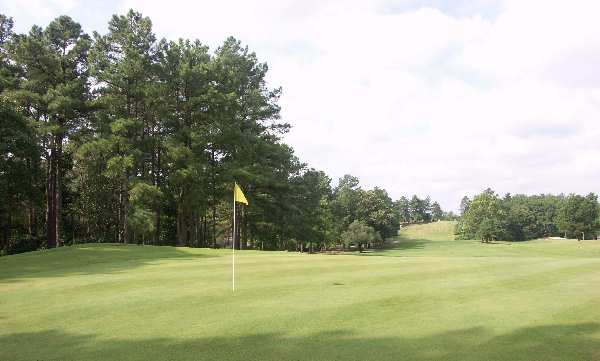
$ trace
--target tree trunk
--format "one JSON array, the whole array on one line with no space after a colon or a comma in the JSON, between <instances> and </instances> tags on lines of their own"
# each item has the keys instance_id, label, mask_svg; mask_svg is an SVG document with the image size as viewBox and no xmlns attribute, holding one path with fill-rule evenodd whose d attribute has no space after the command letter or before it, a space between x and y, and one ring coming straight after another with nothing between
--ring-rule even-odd
<instances>
[{"instance_id":1,"label":"tree trunk","mask_svg":"<svg viewBox=\"0 0 600 361\"><path fill-rule=\"evenodd\" d=\"M10 218L9 213L10 211L5 214L2 214L5 212L1 212L2 209L0 208L0 230L2 233L2 242L0 245L0 251L5 250L3 249L7 248L9 235L10 222L9 220ZM10 208L9 207L9 202L6 202L7 208L8 209L12 209Z\"/></svg>"},{"instance_id":2,"label":"tree trunk","mask_svg":"<svg viewBox=\"0 0 600 361\"><path fill-rule=\"evenodd\" d=\"M119 184L118 194L119 194L118 200L117 215L117 223L118 223L116 231L117 241L122 244L122 235L121 231L122 229L123 215L122 184Z\"/></svg>"},{"instance_id":3,"label":"tree trunk","mask_svg":"<svg viewBox=\"0 0 600 361\"><path fill-rule=\"evenodd\" d=\"M194 218L193 231L193 237L194 247L199 248L197 247L201 247L201 242L202 227L201 218L199 212L200 211L194 211L194 215L193 220Z\"/></svg>"},{"instance_id":4,"label":"tree trunk","mask_svg":"<svg viewBox=\"0 0 600 361\"><path fill-rule=\"evenodd\" d=\"M181 241L182 227L182 223L181 206L179 205L177 206L176 219L176 245L179 245Z\"/></svg>"},{"instance_id":5,"label":"tree trunk","mask_svg":"<svg viewBox=\"0 0 600 361\"><path fill-rule=\"evenodd\" d=\"M29 201L27 202L28 208L28 233L30 238L34 238L36 234L36 229L35 210L34 205L32 205Z\"/></svg>"},{"instance_id":6,"label":"tree trunk","mask_svg":"<svg viewBox=\"0 0 600 361\"><path fill-rule=\"evenodd\" d=\"M119 197L119 222L118 239L120 243L128 244L128 211L129 201L127 188L126 181L123 181L120 186ZM124 176L127 180L128 175Z\"/></svg>"},{"instance_id":7,"label":"tree trunk","mask_svg":"<svg viewBox=\"0 0 600 361\"><path fill-rule=\"evenodd\" d=\"M217 205L216 194L216 162L215 151L213 147L211 146L211 188L211 196L212 218L212 247L216 248L216 210Z\"/></svg>"},{"instance_id":8,"label":"tree trunk","mask_svg":"<svg viewBox=\"0 0 600 361\"><path fill-rule=\"evenodd\" d=\"M62 144L63 138L60 134L57 138L57 146L56 169L56 177L55 200L55 225L56 223L55 232L56 246L61 246L63 242L61 241L60 236L60 231L62 207L62 165L63 151Z\"/></svg>"},{"instance_id":9,"label":"tree trunk","mask_svg":"<svg viewBox=\"0 0 600 361\"><path fill-rule=\"evenodd\" d=\"M212 213L212 244L213 248L216 248L216 203L214 199L213 198Z\"/></svg>"},{"instance_id":10,"label":"tree trunk","mask_svg":"<svg viewBox=\"0 0 600 361\"><path fill-rule=\"evenodd\" d=\"M161 224L161 207L159 206L156 211L156 219L155 224L156 222L156 227L155 234L153 242L156 246L161 244L161 231L162 233Z\"/></svg>"},{"instance_id":11,"label":"tree trunk","mask_svg":"<svg viewBox=\"0 0 600 361\"><path fill-rule=\"evenodd\" d=\"M189 209L190 208L186 208L185 217L184 216L185 224L185 246L190 246L191 244L191 215Z\"/></svg>"},{"instance_id":12,"label":"tree trunk","mask_svg":"<svg viewBox=\"0 0 600 361\"><path fill-rule=\"evenodd\" d=\"M204 210L203 221L203 246L208 247L208 226L206 210Z\"/></svg>"},{"instance_id":13,"label":"tree trunk","mask_svg":"<svg viewBox=\"0 0 600 361\"><path fill-rule=\"evenodd\" d=\"M123 240L126 245L128 242L128 216L129 198L127 189L124 193L124 197L123 212L124 216L123 222L124 220L123 229Z\"/></svg>"},{"instance_id":14,"label":"tree trunk","mask_svg":"<svg viewBox=\"0 0 600 361\"><path fill-rule=\"evenodd\" d=\"M153 172L154 174L155 186L160 189L161 183L161 177L160 179L161 171L161 152L159 146L156 152L156 167ZM156 226L155 225L156 232L155 230L154 244L160 244L160 239L162 230L161 227L162 226L161 221L161 206L159 205L156 210L156 222L155 220Z\"/></svg>"},{"instance_id":15,"label":"tree trunk","mask_svg":"<svg viewBox=\"0 0 600 361\"><path fill-rule=\"evenodd\" d=\"M47 248L53 248L57 246L57 190L57 150L56 139L53 139L53 143L50 150L50 154L48 162L46 200L46 220L47 228L46 230Z\"/></svg>"}]
</instances>

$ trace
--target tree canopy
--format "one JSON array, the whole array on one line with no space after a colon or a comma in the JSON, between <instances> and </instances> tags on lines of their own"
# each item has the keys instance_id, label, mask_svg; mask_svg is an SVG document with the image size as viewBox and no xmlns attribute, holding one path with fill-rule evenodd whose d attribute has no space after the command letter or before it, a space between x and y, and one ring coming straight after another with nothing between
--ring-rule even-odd
<instances>
[{"instance_id":1,"label":"tree canopy","mask_svg":"<svg viewBox=\"0 0 600 361\"><path fill-rule=\"evenodd\" d=\"M521 241L553 236L560 236L580 239L586 237L590 239L596 238L597 233L600 229L598 221L599 207L597 196L592 193L586 196L571 194L567 196L561 195L512 195L508 194L501 198L491 189L487 189L476 196L470 201L462 204L469 204L464 208L464 212L456 227L456 232L459 238L466 239L480 239L485 242L499 239L506 240Z\"/></svg>"},{"instance_id":2,"label":"tree canopy","mask_svg":"<svg viewBox=\"0 0 600 361\"><path fill-rule=\"evenodd\" d=\"M266 83L268 67L257 55L235 38L227 38L214 51L198 40L181 39L174 41L156 38L150 18L131 10L109 19L106 33L87 35L79 23L67 16L60 16L45 27L33 26L27 34L14 34L11 17L0 15L0 89L2 121L0 128L0 162L2 201L0 220L3 253L82 242L112 242L201 247L219 247L231 244L231 188L234 180L245 190L251 206L239 210L239 242L235 246L267 249L321 248L343 243L341 236L354 221L364 222L384 239L397 235L401 213L387 191L381 188L362 189L357 178L347 174L334 188L331 177L302 163L282 138L291 126L280 120L279 89ZM441 211L438 207L433 210L437 219ZM418 219L431 220L428 215ZM411 220L420 217L412 213Z\"/></svg>"}]
</instances>

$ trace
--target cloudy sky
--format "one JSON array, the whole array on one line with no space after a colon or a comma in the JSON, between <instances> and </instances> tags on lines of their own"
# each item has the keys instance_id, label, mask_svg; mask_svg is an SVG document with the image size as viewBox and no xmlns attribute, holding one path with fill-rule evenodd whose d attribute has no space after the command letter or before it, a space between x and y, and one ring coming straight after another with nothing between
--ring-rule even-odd
<instances>
[{"instance_id":1,"label":"cloudy sky","mask_svg":"<svg viewBox=\"0 0 600 361\"><path fill-rule=\"evenodd\" d=\"M133 8L152 18L157 36L197 38L214 48L230 34L240 39L270 65L269 85L283 87L282 117L294 127L286 138L302 160L336 178L348 173L359 177L364 187L385 187L394 198L409 194L429 195L447 209L456 209L463 195L472 195L489 186L501 193L575 193L600 192L600 3L596 1L394 0L353 1L344 0L186 1L115 0L94 2L74 0L0 0L0 11L14 17L17 32L27 31L32 24L46 25L56 15L67 14L79 21L87 32L104 32L111 14Z\"/></svg>"}]
</instances>

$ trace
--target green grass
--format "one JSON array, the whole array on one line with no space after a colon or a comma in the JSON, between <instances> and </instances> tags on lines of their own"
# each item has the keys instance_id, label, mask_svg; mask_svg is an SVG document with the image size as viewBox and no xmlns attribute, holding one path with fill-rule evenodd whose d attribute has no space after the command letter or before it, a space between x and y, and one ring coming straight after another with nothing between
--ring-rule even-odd
<instances>
[{"instance_id":1,"label":"green grass","mask_svg":"<svg viewBox=\"0 0 600 361\"><path fill-rule=\"evenodd\" d=\"M600 241L588 241L541 239L525 242L506 242L498 241L488 244L484 244L476 240L455 240L453 233L456 222L442 222L408 226L402 230L399 237L389 243L386 249L373 252L365 255L412 257L432 257L437 256L446 258L451 257L561 257L596 258L600 261Z\"/></svg>"},{"instance_id":2,"label":"green grass","mask_svg":"<svg viewBox=\"0 0 600 361\"><path fill-rule=\"evenodd\" d=\"M85 245L0 258L0 360L397 360L600 360L600 241L541 241L484 245L475 241L453 241L450 222L442 222L406 228L391 249L370 253L368 257L353 255L311 255L282 252L241 251L237 260L237 292L230 292L231 259L229 251L143 246Z\"/></svg>"}]
</instances>

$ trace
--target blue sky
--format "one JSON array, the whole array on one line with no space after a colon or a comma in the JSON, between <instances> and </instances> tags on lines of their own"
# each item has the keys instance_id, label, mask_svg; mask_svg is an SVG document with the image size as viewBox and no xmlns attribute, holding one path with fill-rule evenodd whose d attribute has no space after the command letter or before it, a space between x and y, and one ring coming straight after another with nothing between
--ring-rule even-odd
<instances>
[{"instance_id":1,"label":"blue sky","mask_svg":"<svg viewBox=\"0 0 600 361\"><path fill-rule=\"evenodd\" d=\"M14 1L0 0L1 11L14 17L17 31L24 32L33 24L44 25L59 14L67 14L79 21L87 32L105 31L109 16L133 8L152 18L157 36L198 38L213 49L230 34L240 39L270 65L269 84L283 87L282 118L294 127L286 138L302 160L336 178L348 172L359 177L364 187L382 186L395 198L416 193L439 200L445 209L456 209L462 195L472 195L490 186L500 193L600 192L598 160L600 156L600 69L600 22L596 20L600 5L593 1L489 0L468 1L414 0L343 0L183 1L152 1L134 0L104 1L54 0Z\"/></svg>"}]
</instances>

